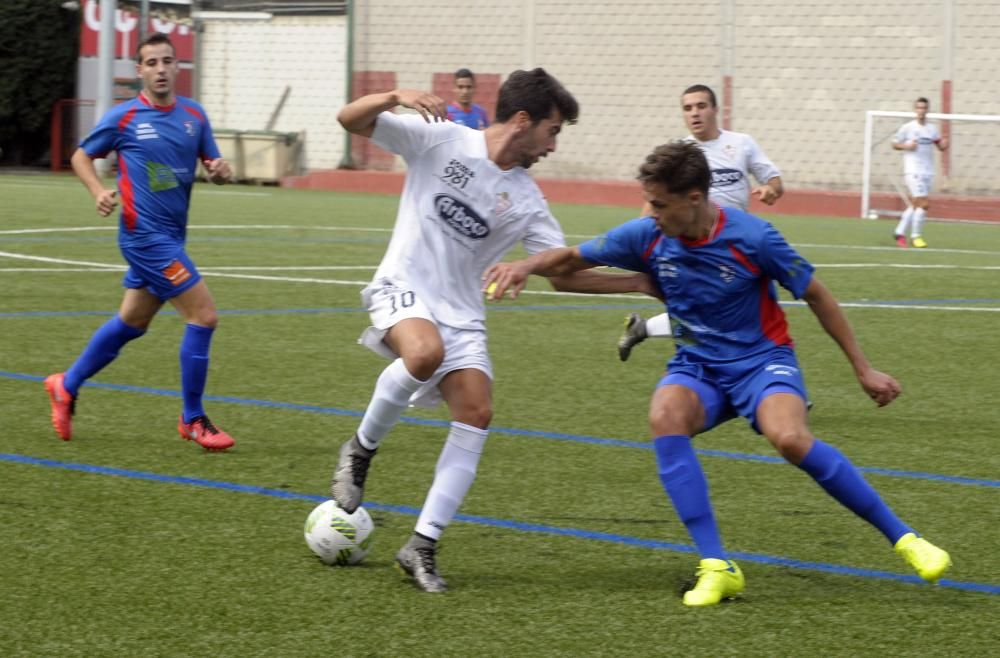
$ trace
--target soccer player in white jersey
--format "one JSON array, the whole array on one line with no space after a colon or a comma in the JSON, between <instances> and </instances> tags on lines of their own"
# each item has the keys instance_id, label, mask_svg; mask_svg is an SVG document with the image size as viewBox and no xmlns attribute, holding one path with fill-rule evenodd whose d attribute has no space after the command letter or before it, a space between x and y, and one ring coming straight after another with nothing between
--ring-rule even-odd
<instances>
[{"instance_id":1,"label":"soccer player in white jersey","mask_svg":"<svg viewBox=\"0 0 1000 658\"><path fill-rule=\"evenodd\" d=\"M435 470L435 476L411 538L397 554L396 561L420 589L432 593L448 589L436 566L437 541L456 513L473 481L492 417L491 389L492 369L487 347L482 273L519 242L531 254L565 244L563 233L527 169L554 150L563 123L575 123L579 111L575 98L554 78L539 68L512 73L499 91L494 123L481 132L446 120L446 104L436 96L420 91L402 89L363 97L345 106L337 117L344 128L404 157L408 168L393 235L373 281L361 293L372 323L358 341L393 361L378 377L372 398L354 436L342 445L330 488L334 500L349 513L361 505L367 470L378 446L409 404L447 403L452 422ZM550 278L556 289L577 292L641 292L656 295L652 282L646 275L599 273ZM414 109L418 114L395 115L390 110L398 106Z\"/></svg>"},{"instance_id":2,"label":"soccer player in white jersey","mask_svg":"<svg viewBox=\"0 0 1000 658\"><path fill-rule=\"evenodd\" d=\"M752 196L767 205L772 205L783 195L783 186L779 170L750 135L721 129L718 124L718 106L715 92L707 85L697 84L685 89L681 97L681 110L690 133L686 139L697 143L707 157L713 175L708 200L720 207L731 207L746 211ZM637 312L626 316L624 330L617 343L620 360L627 361L633 347L648 337L671 337L671 327L668 315L663 313L645 320ZM647 202L643 209L643 216L651 216L652 209ZM751 174L758 185L751 185Z\"/></svg>"},{"instance_id":3,"label":"soccer player in white jersey","mask_svg":"<svg viewBox=\"0 0 1000 658\"><path fill-rule=\"evenodd\" d=\"M908 205L894 231L894 237L898 247L907 247L906 233L909 228L912 245L917 248L924 248L928 245L922 236L922 230L929 204L929 194L934 178L934 145L942 152L948 148L948 141L941 137L938 127L927 122L926 117L929 107L928 99L921 97L916 100L914 106L916 118L900 126L893 140L892 148L903 152L904 177L908 192Z\"/></svg>"}]
</instances>

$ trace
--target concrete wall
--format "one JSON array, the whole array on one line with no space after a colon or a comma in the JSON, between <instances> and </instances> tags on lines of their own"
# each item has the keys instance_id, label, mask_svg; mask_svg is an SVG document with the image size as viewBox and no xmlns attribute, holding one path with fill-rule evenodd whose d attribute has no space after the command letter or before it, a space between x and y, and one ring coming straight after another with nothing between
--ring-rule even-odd
<instances>
[{"instance_id":1,"label":"concrete wall","mask_svg":"<svg viewBox=\"0 0 1000 658\"><path fill-rule=\"evenodd\" d=\"M732 82L732 129L752 133L782 170L790 187L857 190L861 180L864 110L910 110L917 95L930 97L933 111L940 111L951 87L951 113L1000 113L1000 3L995 0L843 0L834 3L827 0L723 0L698 4L669 0L527 0L488 2L461 0L356 0L356 71L394 71L399 86L430 89L434 74L466 66L477 72L506 74L515 69L543 65L576 95L582 107L580 123L565 130L557 153L537 166L538 176L595 179L628 179L651 146L687 133L677 107L679 92L697 81L714 87L721 97L724 82ZM950 156L954 181L939 176L940 191L1000 192L1000 183L989 172L1000 153L1000 125L994 125L957 140ZM885 156L898 173L898 155L888 151Z\"/></svg>"},{"instance_id":2,"label":"concrete wall","mask_svg":"<svg viewBox=\"0 0 1000 658\"><path fill-rule=\"evenodd\" d=\"M306 132L304 163L309 169L328 169L337 167L343 154L344 133L335 119L336 113L345 101L347 22L344 16L277 16L268 21L230 19L206 21L201 38L200 98L216 129L261 130L265 128L287 85L292 89L272 130L284 132Z\"/></svg>"}]
</instances>

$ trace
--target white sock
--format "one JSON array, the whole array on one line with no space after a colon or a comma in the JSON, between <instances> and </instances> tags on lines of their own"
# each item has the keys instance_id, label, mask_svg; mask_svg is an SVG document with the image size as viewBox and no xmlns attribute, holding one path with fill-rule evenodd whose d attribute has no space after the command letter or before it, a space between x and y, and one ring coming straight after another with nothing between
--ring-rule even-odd
<instances>
[{"instance_id":1,"label":"white sock","mask_svg":"<svg viewBox=\"0 0 1000 658\"><path fill-rule=\"evenodd\" d=\"M669 317L667 312L647 319L646 324L647 337L653 337L672 336Z\"/></svg>"},{"instance_id":2,"label":"white sock","mask_svg":"<svg viewBox=\"0 0 1000 658\"><path fill-rule=\"evenodd\" d=\"M434 479L415 527L415 532L435 540L439 539L444 530L456 514L476 475L477 468L489 431L452 421L450 431L437 463Z\"/></svg>"},{"instance_id":3,"label":"white sock","mask_svg":"<svg viewBox=\"0 0 1000 658\"><path fill-rule=\"evenodd\" d=\"M907 206L906 210L903 213L901 219L897 225L894 234L898 236L905 236L915 209L913 206Z\"/></svg>"},{"instance_id":4,"label":"white sock","mask_svg":"<svg viewBox=\"0 0 1000 658\"><path fill-rule=\"evenodd\" d=\"M922 228L926 215L926 211L922 208L916 208L913 214L913 223L911 235L911 238L915 238L922 235Z\"/></svg>"},{"instance_id":5,"label":"white sock","mask_svg":"<svg viewBox=\"0 0 1000 658\"><path fill-rule=\"evenodd\" d=\"M423 383L412 376L407 370L402 359L398 358L382 371L378 379L370 402L363 417L357 432L360 443L369 450L376 449L389 430L394 426L408 405L410 397Z\"/></svg>"}]
</instances>

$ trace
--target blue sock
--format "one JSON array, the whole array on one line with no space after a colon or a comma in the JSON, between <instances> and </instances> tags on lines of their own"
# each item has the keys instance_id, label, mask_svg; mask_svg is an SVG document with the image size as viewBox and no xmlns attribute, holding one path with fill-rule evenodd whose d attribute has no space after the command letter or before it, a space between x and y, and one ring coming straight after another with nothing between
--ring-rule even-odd
<instances>
[{"instance_id":1,"label":"blue sock","mask_svg":"<svg viewBox=\"0 0 1000 658\"><path fill-rule=\"evenodd\" d=\"M853 512L879 529L893 545L904 535L914 531L899 519L865 480L855 466L836 448L815 438L813 447L798 466L807 473L830 495Z\"/></svg>"},{"instance_id":2,"label":"blue sock","mask_svg":"<svg viewBox=\"0 0 1000 658\"><path fill-rule=\"evenodd\" d=\"M659 477L680 519L684 523L702 558L727 559L709 498L708 483L692 446L690 437L682 435L664 435L653 440L659 471Z\"/></svg>"},{"instance_id":3,"label":"blue sock","mask_svg":"<svg viewBox=\"0 0 1000 658\"><path fill-rule=\"evenodd\" d=\"M116 314L97 330L92 336L81 354L65 374L64 385L67 391L75 397L84 381L90 378L114 360L118 355L122 347L128 342L143 335L145 330L138 329L127 324Z\"/></svg>"},{"instance_id":4,"label":"blue sock","mask_svg":"<svg viewBox=\"0 0 1000 658\"><path fill-rule=\"evenodd\" d=\"M184 422L189 422L196 417L205 415L202 399L206 383L209 363L209 350L214 328L204 327L188 323L180 347L180 359Z\"/></svg>"}]
</instances>

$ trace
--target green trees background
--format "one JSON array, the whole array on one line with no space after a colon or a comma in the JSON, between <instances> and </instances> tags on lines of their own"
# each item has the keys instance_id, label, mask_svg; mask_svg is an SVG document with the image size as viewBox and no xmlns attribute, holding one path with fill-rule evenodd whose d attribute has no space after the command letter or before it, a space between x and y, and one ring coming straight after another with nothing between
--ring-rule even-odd
<instances>
[{"instance_id":1,"label":"green trees background","mask_svg":"<svg viewBox=\"0 0 1000 658\"><path fill-rule=\"evenodd\" d=\"M47 163L52 105L57 99L73 97L79 44L81 11L62 7L66 0L3 0L0 4L0 147L3 151L0 161L6 164L37 165Z\"/></svg>"}]
</instances>

